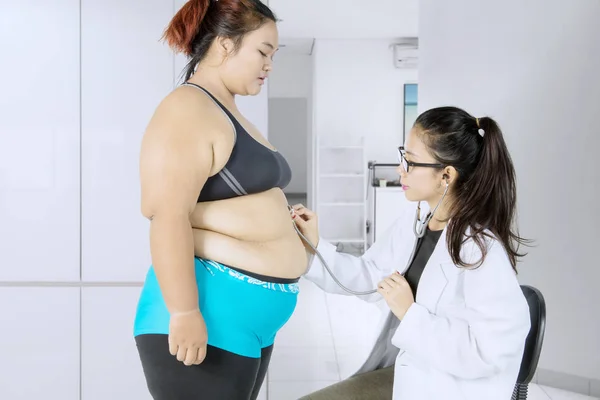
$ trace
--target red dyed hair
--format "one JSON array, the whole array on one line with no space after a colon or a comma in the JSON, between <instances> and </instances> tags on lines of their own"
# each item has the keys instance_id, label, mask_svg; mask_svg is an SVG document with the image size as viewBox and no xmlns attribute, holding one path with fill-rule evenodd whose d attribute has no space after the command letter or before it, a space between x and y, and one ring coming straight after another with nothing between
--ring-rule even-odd
<instances>
[{"instance_id":1,"label":"red dyed hair","mask_svg":"<svg viewBox=\"0 0 600 400\"><path fill-rule=\"evenodd\" d=\"M189 79L193 75L196 65L205 57L214 39L218 37L231 39L234 44L233 52L240 48L242 40L247 33L257 29L268 20L276 22L276 18L270 9L259 0L189 0L174 16L164 33L163 38L176 53L183 53L191 59L185 69L185 80Z\"/></svg>"},{"instance_id":2,"label":"red dyed hair","mask_svg":"<svg viewBox=\"0 0 600 400\"><path fill-rule=\"evenodd\" d=\"M176 14L173 18L165 31L163 38L176 53L182 53L188 56L192 55L192 42L199 30L201 22L204 18L212 0L189 0Z\"/></svg>"}]
</instances>

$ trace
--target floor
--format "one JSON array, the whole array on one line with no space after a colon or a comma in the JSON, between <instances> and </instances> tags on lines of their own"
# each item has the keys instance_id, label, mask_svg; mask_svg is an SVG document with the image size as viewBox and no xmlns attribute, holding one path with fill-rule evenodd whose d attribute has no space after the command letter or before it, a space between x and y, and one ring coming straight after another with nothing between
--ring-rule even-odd
<instances>
[{"instance_id":1,"label":"floor","mask_svg":"<svg viewBox=\"0 0 600 400\"><path fill-rule=\"evenodd\" d=\"M337 382L349 376L357 369L369 350L363 343L368 342L376 333L374 329L380 313L376 306L351 297L326 294L313 284L302 279L300 283L301 290L296 311L284 328L279 333L267 379L259 400L296 400L302 396ZM553 388L531 384L529 388L528 400L590 400L594 398ZM302 198L289 199L291 204L298 202L306 204Z\"/></svg>"},{"instance_id":2,"label":"floor","mask_svg":"<svg viewBox=\"0 0 600 400\"><path fill-rule=\"evenodd\" d=\"M346 378L354 372L367 354L368 348L360 345L367 338L371 338L375 335L374 326L378 320L379 310L373 305L351 297L326 294L313 284L305 280L300 281L301 290L298 305L294 314L278 336L267 380L259 400L293 400ZM529 388L528 400L590 400L594 398L553 388L531 384Z\"/></svg>"}]
</instances>

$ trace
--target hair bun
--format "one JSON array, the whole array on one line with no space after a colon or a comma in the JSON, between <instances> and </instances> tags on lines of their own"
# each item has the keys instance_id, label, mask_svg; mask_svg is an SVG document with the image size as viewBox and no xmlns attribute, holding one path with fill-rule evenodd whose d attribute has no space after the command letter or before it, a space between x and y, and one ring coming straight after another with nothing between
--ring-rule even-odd
<instances>
[{"instance_id":1,"label":"hair bun","mask_svg":"<svg viewBox=\"0 0 600 400\"><path fill-rule=\"evenodd\" d=\"M182 53L190 57L192 53L192 43L199 30L200 25L206 14L212 0L189 0L175 15L169 24L163 36L169 46L173 49L175 53Z\"/></svg>"}]
</instances>

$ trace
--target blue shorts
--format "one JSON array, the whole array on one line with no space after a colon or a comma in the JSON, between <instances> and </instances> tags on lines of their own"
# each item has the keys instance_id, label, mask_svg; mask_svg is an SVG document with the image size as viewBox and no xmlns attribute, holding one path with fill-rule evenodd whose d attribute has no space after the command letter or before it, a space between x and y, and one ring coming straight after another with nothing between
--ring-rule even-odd
<instances>
[{"instance_id":1,"label":"blue shorts","mask_svg":"<svg viewBox=\"0 0 600 400\"><path fill-rule=\"evenodd\" d=\"M195 258L195 271L199 297L199 306L207 327L209 345L246 357L261 358L261 349L272 345L278 332L290 318L296 306L299 289L297 283L274 283L252 277L217 262ZM169 315L153 267L150 267L139 300L134 325L134 336L146 334L169 334Z\"/></svg>"}]
</instances>

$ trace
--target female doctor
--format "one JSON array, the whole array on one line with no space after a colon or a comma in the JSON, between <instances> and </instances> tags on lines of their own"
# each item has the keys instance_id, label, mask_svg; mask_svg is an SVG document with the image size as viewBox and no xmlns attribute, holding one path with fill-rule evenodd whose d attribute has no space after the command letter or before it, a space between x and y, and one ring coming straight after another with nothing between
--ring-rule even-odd
<instances>
[{"instance_id":1,"label":"female doctor","mask_svg":"<svg viewBox=\"0 0 600 400\"><path fill-rule=\"evenodd\" d=\"M355 291L366 291L377 286L377 293L360 297L367 301L385 300L386 306L376 342L369 356L357 373L347 380L305 397L314 400L388 399L401 400L510 400L518 374L530 323L528 307L516 277L516 265L519 257L518 246L524 242L513 227L516 202L515 171L501 131L495 121L487 117L478 119L458 108L442 107L429 110L419 116L403 147L399 148L401 182L407 199L419 203L396 221L384 238L378 241L360 258L337 252L333 245L319 240L317 215L301 205L295 206L293 218L302 234L314 244L333 273L343 285ZM317 257L313 257L310 268L305 277L329 293L346 294L333 280Z\"/></svg>"}]
</instances>

